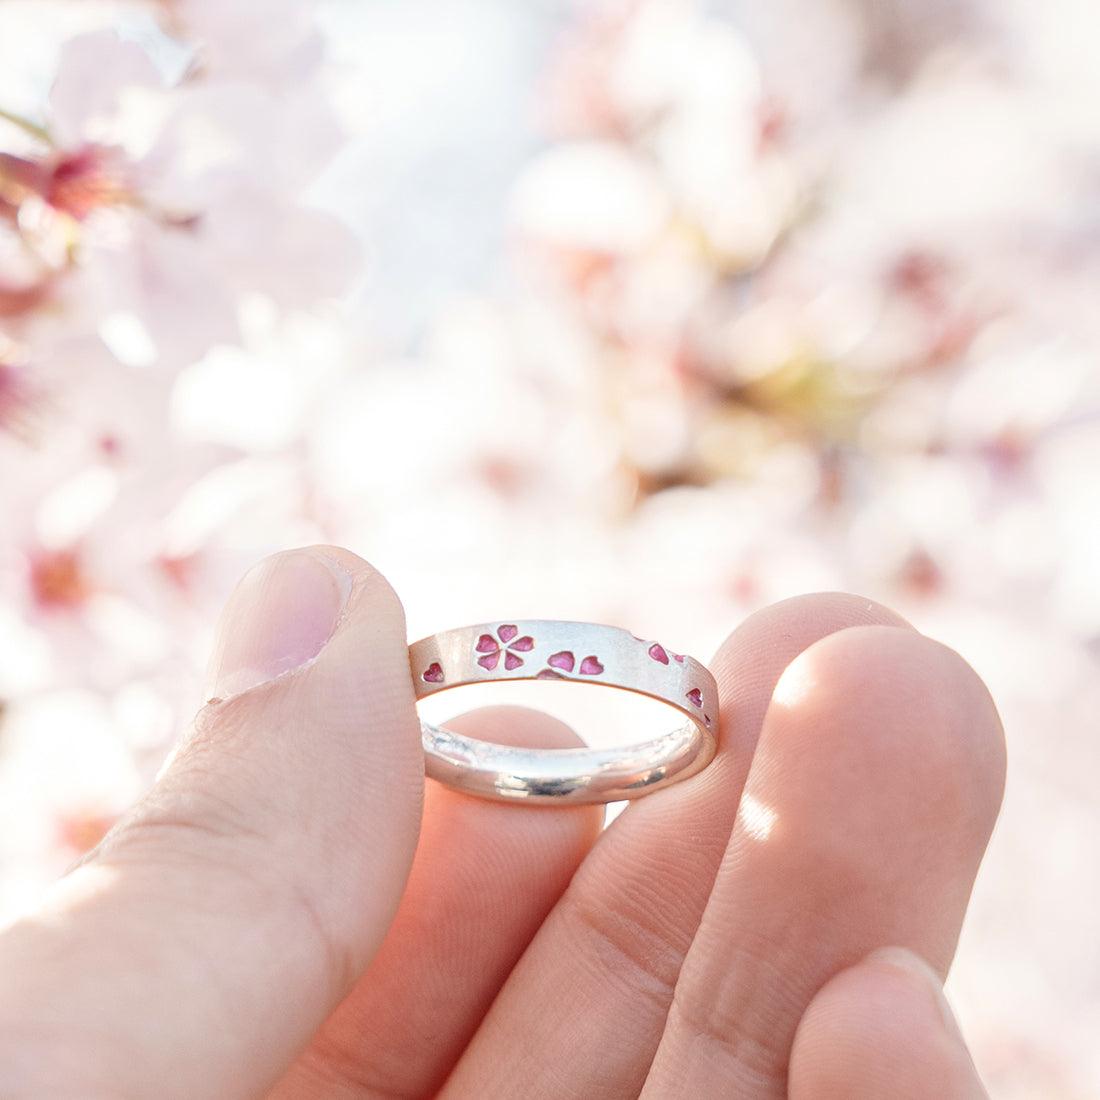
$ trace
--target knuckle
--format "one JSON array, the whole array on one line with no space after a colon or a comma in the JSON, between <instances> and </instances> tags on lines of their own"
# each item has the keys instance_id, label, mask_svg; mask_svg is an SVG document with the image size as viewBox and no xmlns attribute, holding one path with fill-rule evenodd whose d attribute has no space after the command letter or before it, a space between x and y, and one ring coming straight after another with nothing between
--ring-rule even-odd
<instances>
[{"instance_id":1,"label":"knuckle","mask_svg":"<svg viewBox=\"0 0 1100 1100\"><path fill-rule=\"evenodd\" d=\"M612 986L617 985L631 1001L644 1000L663 1015L668 1010L686 948L656 922L642 920L633 906L610 904L603 897L598 905L582 894L566 893L562 903L562 915L569 925L576 951Z\"/></svg>"}]
</instances>

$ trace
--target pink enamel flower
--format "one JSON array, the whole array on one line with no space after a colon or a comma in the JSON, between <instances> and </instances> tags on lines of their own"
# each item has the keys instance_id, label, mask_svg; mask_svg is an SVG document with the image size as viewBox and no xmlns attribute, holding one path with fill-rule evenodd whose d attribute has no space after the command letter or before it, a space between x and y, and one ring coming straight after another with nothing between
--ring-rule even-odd
<instances>
[{"instance_id":1,"label":"pink enamel flower","mask_svg":"<svg viewBox=\"0 0 1100 1100\"><path fill-rule=\"evenodd\" d=\"M529 636L518 637L518 626L507 624L499 627L495 637L490 634L482 634L475 647L477 653L482 654L477 659L477 664L490 671L496 669L503 655L505 669L510 671L522 666L524 662L518 653L533 650L534 640Z\"/></svg>"}]
</instances>

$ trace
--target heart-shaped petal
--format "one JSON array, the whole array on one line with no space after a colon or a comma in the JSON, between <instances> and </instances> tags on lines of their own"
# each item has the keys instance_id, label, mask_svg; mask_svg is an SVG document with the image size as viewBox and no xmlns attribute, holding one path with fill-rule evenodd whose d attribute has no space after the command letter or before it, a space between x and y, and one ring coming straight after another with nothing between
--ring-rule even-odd
<instances>
[{"instance_id":1,"label":"heart-shaped petal","mask_svg":"<svg viewBox=\"0 0 1100 1100\"><path fill-rule=\"evenodd\" d=\"M525 652L529 651L534 648L534 639L528 635L515 640L509 647L514 650Z\"/></svg>"},{"instance_id":2,"label":"heart-shaped petal","mask_svg":"<svg viewBox=\"0 0 1100 1100\"><path fill-rule=\"evenodd\" d=\"M522 666L524 661L517 655L509 651L505 652L504 659L505 668L510 671Z\"/></svg>"},{"instance_id":3,"label":"heart-shaped petal","mask_svg":"<svg viewBox=\"0 0 1100 1100\"><path fill-rule=\"evenodd\" d=\"M478 658L477 663L486 670L492 671L497 667L500 657L500 651L499 649L491 653L488 653L483 656Z\"/></svg>"},{"instance_id":4,"label":"heart-shaped petal","mask_svg":"<svg viewBox=\"0 0 1100 1100\"><path fill-rule=\"evenodd\" d=\"M518 634L518 627L514 625L503 625L497 631L498 635L503 642L507 644Z\"/></svg>"},{"instance_id":5,"label":"heart-shaped petal","mask_svg":"<svg viewBox=\"0 0 1100 1100\"><path fill-rule=\"evenodd\" d=\"M665 665L669 665L669 657L666 651L659 644L655 643L649 647L648 653L651 658Z\"/></svg>"},{"instance_id":6,"label":"heart-shaped petal","mask_svg":"<svg viewBox=\"0 0 1100 1100\"><path fill-rule=\"evenodd\" d=\"M440 683L444 681L444 674L441 667L438 662L433 662L426 671L422 672L422 680L429 683Z\"/></svg>"},{"instance_id":7,"label":"heart-shaped petal","mask_svg":"<svg viewBox=\"0 0 1100 1100\"><path fill-rule=\"evenodd\" d=\"M697 707L701 707L702 705L701 689L695 688L687 693L687 698Z\"/></svg>"},{"instance_id":8,"label":"heart-shaped petal","mask_svg":"<svg viewBox=\"0 0 1100 1100\"><path fill-rule=\"evenodd\" d=\"M480 653L489 653L494 652L500 648L498 642L491 635L483 634L479 638L474 650Z\"/></svg>"},{"instance_id":9,"label":"heart-shaped petal","mask_svg":"<svg viewBox=\"0 0 1100 1100\"><path fill-rule=\"evenodd\" d=\"M554 668L561 669L568 672L572 672L575 664L575 659L573 653L569 651L563 651L549 656L548 664Z\"/></svg>"},{"instance_id":10,"label":"heart-shaped petal","mask_svg":"<svg viewBox=\"0 0 1100 1100\"><path fill-rule=\"evenodd\" d=\"M579 671L583 675L601 675L604 671L604 667L595 656L587 656L582 660Z\"/></svg>"}]
</instances>

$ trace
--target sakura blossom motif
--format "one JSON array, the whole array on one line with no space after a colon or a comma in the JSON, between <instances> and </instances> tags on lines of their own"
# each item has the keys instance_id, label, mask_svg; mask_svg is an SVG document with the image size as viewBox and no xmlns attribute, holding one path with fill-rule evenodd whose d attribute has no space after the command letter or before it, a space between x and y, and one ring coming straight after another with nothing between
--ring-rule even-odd
<instances>
[{"instance_id":1,"label":"sakura blossom motif","mask_svg":"<svg viewBox=\"0 0 1100 1100\"><path fill-rule=\"evenodd\" d=\"M498 627L495 638L492 634L481 634L474 649L481 655L476 662L483 668L489 671L495 670L503 656L504 668L509 671L513 671L523 666L524 660L518 653L531 651L534 647L534 639L529 636L518 637L519 631L515 625L507 624Z\"/></svg>"},{"instance_id":2,"label":"sakura blossom motif","mask_svg":"<svg viewBox=\"0 0 1100 1100\"><path fill-rule=\"evenodd\" d=\"M684 661L684 656L667 650L658 643L654 643L648 648L648 653L651 658L656 661L663 664L668 665L670 657L677 662L682 664Z\"/></svg>"},{"instance_id":3,"label":"sakura blossom motif","mask_svg":"<svg viewBox=\"0 0 1100 1100\"><path fill-rule=\"evenodd\" d=\"M576 667L580 675L596 677L603 674L605 668L595 655L586 656L581 660L578 669L575 655L570 651L561 651L550 656L547 662L549 667L540 671L536 678L541 679L565 679L563 673L572 673Z\"/></svg>"},{"instance_id":4,"label":"sakura blossom motif","mask_svg":"<svg viewBox=\"0 0 1100 1100\"><path fill-rule=\"evenodd\" d=\"M548 664L553 667L569 672L573 671L575 659L572 653L568 651L562 651L551 656L548 660Z\"/></svg>"},{"instance_id":5,"label":"sakura blossom motif","mask_svg":"<svg viewBox=\"0 0 1100 1100\"><path fill-rule=\"evenodd\" d=\"M698 688L694 688L687 692L686 696L691 703L696 707L702 709L703 705L702 691ZM703 717L706 726L709 730L712 724L712 720L709 714L704 712Z\"/></svg>"}]
</instances>

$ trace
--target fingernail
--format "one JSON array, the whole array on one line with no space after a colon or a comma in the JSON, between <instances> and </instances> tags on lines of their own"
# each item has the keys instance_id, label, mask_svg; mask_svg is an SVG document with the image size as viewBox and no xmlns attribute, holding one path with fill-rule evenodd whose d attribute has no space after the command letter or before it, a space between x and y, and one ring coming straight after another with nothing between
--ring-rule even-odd
<instances>
[{"instance_id":1,"label":"fingernail","mask_svg":"<svg viewBox=\"0 0 1100 1100\"><path fill-rule=\"evenodd\" d=\"M350 574L336 561L314 550L295 550L274 555L253 567L238 584L223 611L207 676L207 699L226 699L301 667L318 656L334 632L353 584Z\"/></svg>"},{"instance_id":2,"label":"fingernail","mask_svg":"<svg viewBox=\"0 0 1100 1100\"><path fill-rule=\"evenodd\" d=\"M962 1041L961 1030L943 991L943 985L935 971L922 959L911 951L898 947L888 947L875 950L869 958L903 972L933 1003L948 1033Z\"/></svg>"}]
</instances>

